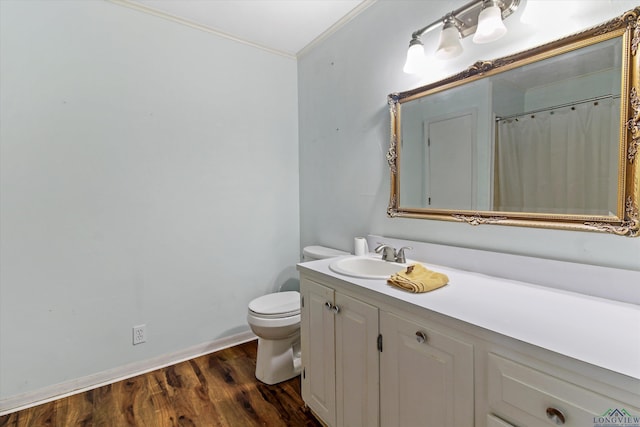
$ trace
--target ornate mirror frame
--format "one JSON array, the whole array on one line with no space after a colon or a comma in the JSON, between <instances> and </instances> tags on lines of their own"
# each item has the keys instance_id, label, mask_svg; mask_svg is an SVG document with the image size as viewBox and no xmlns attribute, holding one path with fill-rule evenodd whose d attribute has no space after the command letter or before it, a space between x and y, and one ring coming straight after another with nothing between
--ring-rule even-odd
<instances>
[{"instance_id":1,"label":"ornate mirror frame","mask_svg":"<svg viewBox=\"0 0 640 427\"><path fill-rule=\"evenodd\" d=\"M600 25L564 38L518 53L491 61L479 61L460 73L431 84L407 91L389 94L388 98L391 120L391 136L387 159L391 174L391 188L389 205L387 211L388 217L403 217L464 222L473 225L488 224L604 232L622 236L636 237L640 235L639 203L640 199L640 105L640 54L638 50L640 43L640 6L618 17ZM622 37L622 91L621 96L617 216L601 216L493 211L477 211L404 207L400 206L400 186L399 171L402 153L399 143L401 136L401 107L403 103L512 69L616 37Z\"/></svg>"}]
</instances>

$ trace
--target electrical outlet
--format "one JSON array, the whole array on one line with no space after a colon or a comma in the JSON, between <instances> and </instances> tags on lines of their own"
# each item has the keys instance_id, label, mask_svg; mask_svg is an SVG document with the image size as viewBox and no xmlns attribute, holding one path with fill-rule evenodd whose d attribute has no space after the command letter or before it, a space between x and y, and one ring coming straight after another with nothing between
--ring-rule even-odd
<instances>
[{"instance_id":1,"label":"electrical outlet","mask_svg":"<svg viewBox=\"0 0 640 427\"><path fill-rule=\"evenodd\" d=\"M142 324L144 325L134 326L133 329L133 345L135 345L143 343L146 341L146 325Z\"/></svg>"}]
</instances>

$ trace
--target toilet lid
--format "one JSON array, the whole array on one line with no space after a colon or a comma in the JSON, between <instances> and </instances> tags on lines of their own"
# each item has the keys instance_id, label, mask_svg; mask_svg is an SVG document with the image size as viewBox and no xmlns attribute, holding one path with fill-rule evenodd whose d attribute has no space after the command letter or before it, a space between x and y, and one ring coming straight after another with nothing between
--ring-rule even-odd
<instances>
[{"instance_id":1,"label":"toilet lid","mask_svg":"<svg viewBox=\"0 0 640 427\"><path fill-rule=\"evenodd\" d=\"M300 294L296 291L287 291L285 292L281 292L269 294L259 297L251 301L248 306L249 310L255 313L269 315L274 315L289 316L297 314L300 312Z\"/></svg>"}]
</instances>

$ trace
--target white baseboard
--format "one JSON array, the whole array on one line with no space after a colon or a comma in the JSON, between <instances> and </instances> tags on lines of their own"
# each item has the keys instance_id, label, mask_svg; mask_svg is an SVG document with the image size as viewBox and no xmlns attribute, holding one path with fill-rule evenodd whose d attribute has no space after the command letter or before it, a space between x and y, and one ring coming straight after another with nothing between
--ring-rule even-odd
<instances>
[{"instance_id":1,"label":"white baseboard","mask_svg":"<svg viewBox=\"0 0 640 427\"><path fill-rule=\"evenodd\" d=\"M162 368L253 340L257 338L250 330L235 335L197 345L180 351L133 363L84 377L46 387L30 392L0 400L0 416L80 393Z\"/></svg>"}]
</instances>

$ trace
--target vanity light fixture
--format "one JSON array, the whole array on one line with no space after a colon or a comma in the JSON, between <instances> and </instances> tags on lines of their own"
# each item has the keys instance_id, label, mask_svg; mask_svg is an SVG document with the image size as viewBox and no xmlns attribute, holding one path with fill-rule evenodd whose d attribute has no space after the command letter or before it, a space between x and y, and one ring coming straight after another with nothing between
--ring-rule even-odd
<instances>
[{"instance_id":1,"label":"vanity light fixture","mask_svg":"<svg viewBox=\"0 0 640 427\"><path fill-rule=\"evenodd\" d=\"M448 15L445 20L440 36L439 43L435 53L435 56L440 59L449 59L460 55L463 50L460 40L460 33L456 19L453 15Z\"/></svg>"},{"instance_id":2,"label":"vanity light fixture","mask_svg":"<svg viewBox=\"0 0 640 427\"><path fill-rule=\"evenodd\" d=\"M435 56L440 59L447 59L455 57L462 53L462 46L459 40L474 34L473 41L478 44L492 42L503 36L507 30L502 20L511 15L518 7L522 0L473 0L430 24L413 32L404 69L405 73L417 73L427 64L424 55L424 48L421 37L425 34L441 26L443 27Z\"/></svg>"},{"instance_id":3,"label":"vanity light fixture","mask_svg":"<svg viewBox=\"0 0 640 427\"><path fill-rule=\"evenodd\" d=\"M498 5L499 1L492 0L484 2L482 10L478 16L478 22L476 31L473 37L473 42L479 44L492 42L502 37L507 31L507 30L503 22L502 11Z\"/></svg>"},{"instance_id":4,"label":"vanity light fixture","mask_svg":"<svg viewBox=\"0 0 640 427\"><path fill-rule=\"evenodd\" d=\"M422 42L419 36L414 36L410 42L409 47L407 54L407 58L403 70L404 72L410 74L418 73L426 64L426 58L424 52L424 47Z\"/></svg>"}]
</instances>

